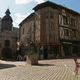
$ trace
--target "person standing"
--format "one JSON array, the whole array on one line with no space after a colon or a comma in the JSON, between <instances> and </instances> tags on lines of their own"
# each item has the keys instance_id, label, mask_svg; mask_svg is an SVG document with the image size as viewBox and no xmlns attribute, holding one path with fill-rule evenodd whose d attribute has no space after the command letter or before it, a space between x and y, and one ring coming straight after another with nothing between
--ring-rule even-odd
<instances>
[{"instance_id":1,"label":"person standing","mask_svg":"<svg viewBox=\"0 0 80 80\"><path fill-rule=\"evenodd\" d=\"M75 76L77 76L79 71L80 65L80 64L77 59L77 57L74 58L75 66Z\"/></svg>"}]
</instances>

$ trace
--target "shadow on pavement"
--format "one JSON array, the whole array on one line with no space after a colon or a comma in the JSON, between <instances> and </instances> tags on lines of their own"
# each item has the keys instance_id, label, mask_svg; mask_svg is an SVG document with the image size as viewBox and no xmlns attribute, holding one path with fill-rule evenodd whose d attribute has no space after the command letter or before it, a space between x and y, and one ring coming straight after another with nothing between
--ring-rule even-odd
<instances>
[{"instance_id":1,"label":"shadow on pavement","mask_svg":"<svg viewBox=\"0 0 80 80\"><path fill-rule=\"evenodd\" d=\"M56 66L53 64L39 64L36 66Z\"/></svg>"},{"instance_id":2,"label":"shadow on pavement","mask_svg":"<svg viewBox=\"0 0 80 80\"><path fill-rule=\"evenodd\" d=\"M15 67L17 67L15 65L7 64L1 64L0 62L0 69L10 68Z\"/></svg>"}]
</instances>

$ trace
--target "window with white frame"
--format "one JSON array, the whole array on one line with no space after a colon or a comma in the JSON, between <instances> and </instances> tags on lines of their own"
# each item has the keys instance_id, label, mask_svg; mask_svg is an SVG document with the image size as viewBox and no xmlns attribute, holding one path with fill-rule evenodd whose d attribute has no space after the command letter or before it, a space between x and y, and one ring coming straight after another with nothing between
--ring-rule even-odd
<instances>
[{"instance_id":1,"label":"window with white frame","mask_svg":"<svg viewBox=\"0 0 80 80\"><path fill-rule=\"evenodd\" d=\"M75 27L75 19L71 18L70 21L70 25L73 27Z\"/></svg>"},{"instance_id":2,"label":"window with white frame","mask_svg":"<svg viewBox=\"0 0 80 80\"><path fill-rule=\"evenodd\" d=\"M63 25L68 25L68 17L67 16L63 16Z\"/></svg>"},{"instance_id":3,"label":"window with white frame","mask_svg":"<svg viewBox=\"0 0 80 80\"><path fill-rule=\"evenodd\" d=\"M69 29L65 28L64 31L64 36L70 37L69 36Z\"/></svg>"},{"instance_id":4,"label":"window with white frame","mask_svg":"<svg viewBox=\"0 0 80 80\"><path fill-rule=\"evenodd\" d=\"M72 30L72 34L73 38L76 38L76 30Z\"/></svg>"},{"instance_id":5,"label":"window with white frame","mask_svg":"<svg viewBox=\"0 0 80 80\"><path fill-rule=\"evenodd\" d=\"M68 25L69 21L67 16L59 15L59 25L63 25L61 26L65 25Z\"/></svg>"},{"instance_id":6,"label":"window with white frame","mask_svg":"<svg viewBox=\"0 0 80 80\"><path fill-rule=\"evenodd\" d=\"M63 25L63 16L61 15L59 15L59 25Z\"/></svg>"},{"instance_id":7,"label":"window with white frame","mask_svg":"<svg viewBox=\"0 0 80 80\"><path fill-rule=\"evenodd\" d=\"M60 38L63 38L64 36L64 31L63 27L60 27Z\"/></svg>"}]
</instances>

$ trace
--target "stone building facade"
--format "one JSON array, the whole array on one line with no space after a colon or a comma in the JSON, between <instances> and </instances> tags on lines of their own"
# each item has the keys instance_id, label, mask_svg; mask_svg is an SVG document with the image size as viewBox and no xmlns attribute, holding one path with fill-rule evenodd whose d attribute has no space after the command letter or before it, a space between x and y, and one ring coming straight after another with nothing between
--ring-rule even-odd
<instances>
[{"instance_id":1,"label":"stone building facade","mask_svg":"<svg viewBox=\"0 0 80 80\"><path fill-rule=\"evenodd\" d=\"M25 50L28 45L30 42L34 42L34 30L35 32L34 27L34 22L35 16L34 18L34 13L32 13L22 21L19 25L20 26L19 33L20 44L20 48L22 55L25 55ZM26 51L26 53L27 53L27 52Z\"/></svg>"},{"instance_id":2,"label":"stone building facade","mask_svg":"<svg viewBox=\"0 0 80 80\"><path fill-rule=\"evenodd\" d=\"M10 12L8 8L5 13L5 15L1 20L1 26L0 39L0 58L3 59L11 59L16 55L14 54L16 51L16 46L17 48L16 42L17 44L17 38L15 37L17 37L12 30L13 26L12 22L13 22L11 15L10 17Z\"/></svg>"},{"instance_id":3,"label":"stone building facade","mask_svg":"<svg viewBox=\"0 0 80 80\"><path fill-rule=\"evenodd\" d=\"M1 31L1 16L0 18L0 33Z\"/></svg>"},{"instance_id":4,"label":"stone building facade","mask_svg":"<svg viewBox=\"0 0 80 80\"><path fill-rule=\"evenodd\" d=\"M19 24L20 28L19 32L20 30L19 34L20 32L20 44L23 44L25 47L29 41L30 42L34 40L33 37L34 39L34 31L33 33L34 29L33 31L34 25L34 13L31 14L26 18Z\"/></svg>"},{"instance_id":5,"label":"stone building facade","mask_svg":"<svg viewBox=\"0 0 80 80\"><path fill-rule=\"evenodd\" d=\"M79 22L80 18L80 14L79 13L67 8L57 4L53 3L49 1L39 4L33 8L34 12L34 18L32 19L33 23L33 25L31 27L33 28L34 38L34 42L35 44L39 44L39 47L41 51L41 53L45 59L49 58L53 57L51 58L56 58L60 57L59 58L63 57L70 58L74 56L72 55L75 55L80 56L80 20ZM20 25L20 32L21 30L20 34L22 33L22 29L24 26L25 25L26 30L28 30L29 32L29 30L26 24L30 25L31 24L29 20L29 22L27 22L28 20L26 19L25 23L23 23L24 21L21 22L24 24ZM24 35L20 35L20 39L21 41L21 37ZM26 17L29 19L32 17ZM32 32L28 33L31 34L32 34ZM27 37L25 33L26 39ZM26 42L26 40L23 41Z\"/></svg>"}]
</instances>

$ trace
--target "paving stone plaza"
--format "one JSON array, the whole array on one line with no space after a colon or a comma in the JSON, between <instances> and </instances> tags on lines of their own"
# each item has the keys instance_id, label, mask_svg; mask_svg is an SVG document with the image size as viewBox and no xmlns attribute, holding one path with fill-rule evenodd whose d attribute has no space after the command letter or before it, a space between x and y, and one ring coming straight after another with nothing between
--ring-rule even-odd
<instances>
[{"instance_id":1,"label":"paving stone plaza","mask_svg":"<svg viewBox=\"0 0 80 80\"><path fill-rule=\"evenodd\" d=\"M39 65L30 66L30 64L29 66L26 62L18 61L20 62L3 61L0 60L0 80L80 80L80 71L79 69L79 73L76 77L74 72L75 68L75 64L73 60L71 59L58 59L56 60L39 60ZM80 59L77 60L80 62Z\"/></svg>"}]
</instances>

